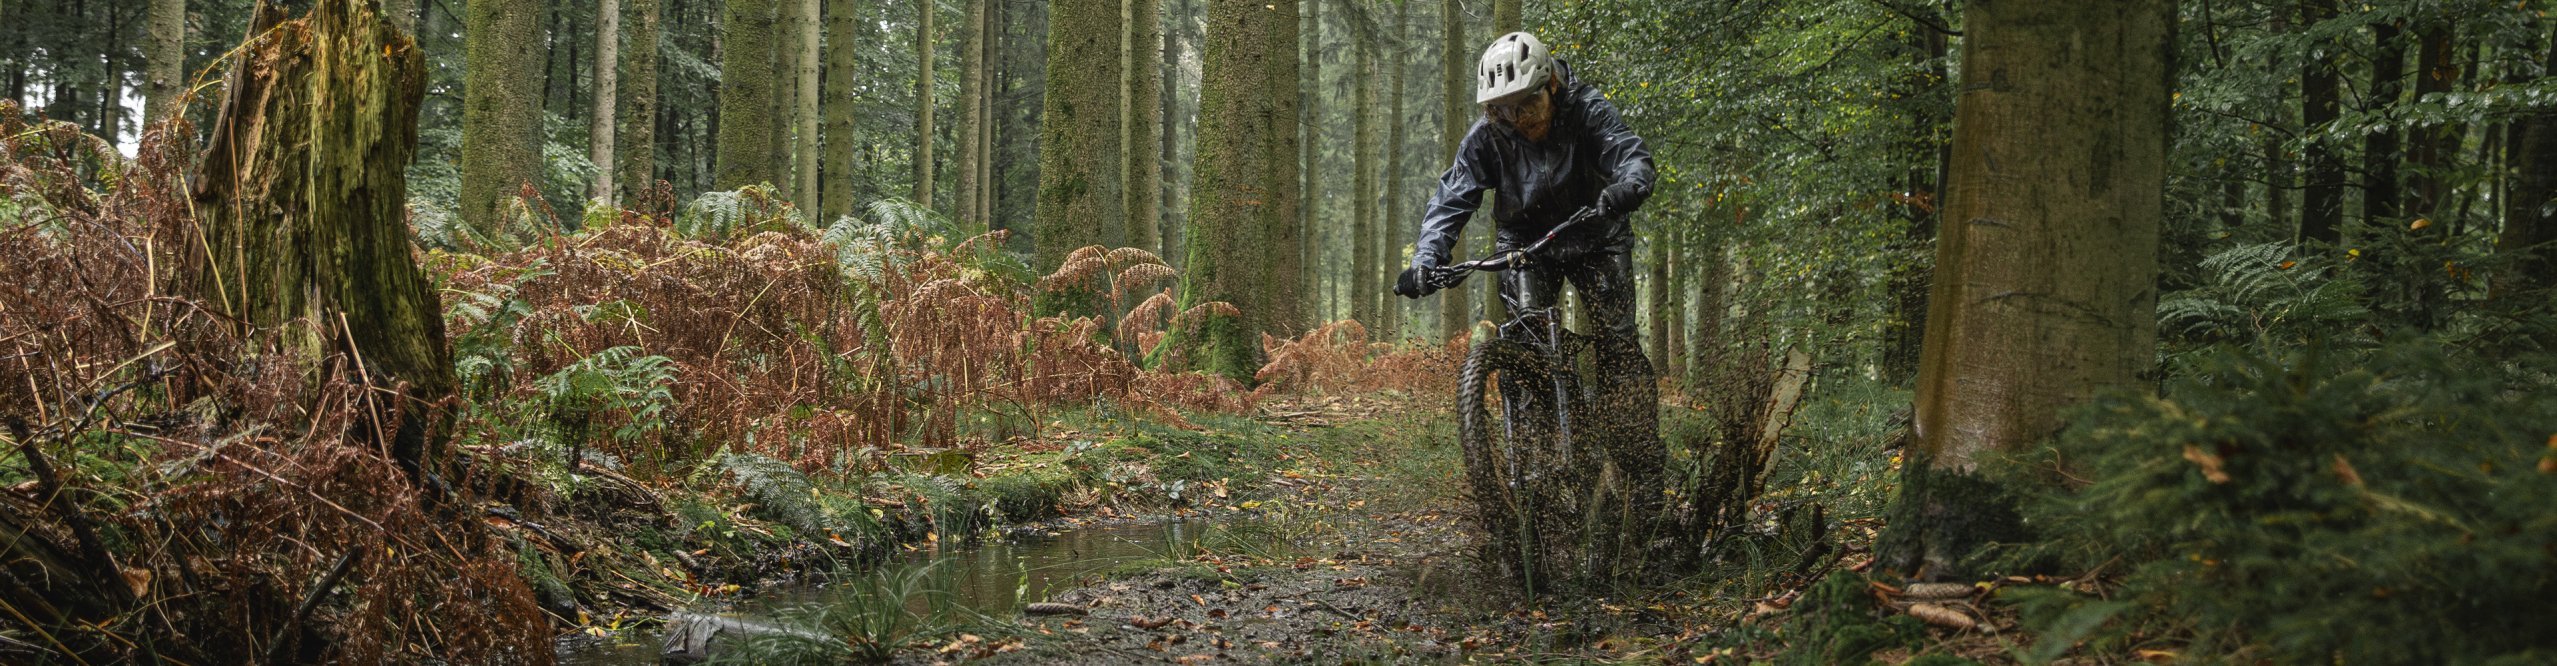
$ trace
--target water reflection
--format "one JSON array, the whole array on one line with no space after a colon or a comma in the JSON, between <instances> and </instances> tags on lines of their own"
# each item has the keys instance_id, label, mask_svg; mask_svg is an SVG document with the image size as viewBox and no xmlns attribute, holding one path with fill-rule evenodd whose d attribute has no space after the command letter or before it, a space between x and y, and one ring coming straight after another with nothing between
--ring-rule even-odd
<instances>
[{"instance_id":1,"label":"water reflection","mask_svg":"<svg viewBox=\"0 0 2557 666\"><path fill-rule=\"evenodd\" d=\"M1081 528L1050 534L1017 535L962 548L923 549L887 566L928 567L922 583L927 593L911 595L905 605L917 615L930 613L935 603L990 617L1010 617L1024 606L1077 586L1083 578L1135 562L1195 552L1203 538L1220 529L1210 521L1187 519ZM769 591L734 606L728 614L764 618L784 616L803 606L845 603L864 586L848 584L817 584ZM564 665L581 666L655 664L663 630L620 637L603 645L580 645L564 649L559 659Z\"/></svg>"}]
</instances>

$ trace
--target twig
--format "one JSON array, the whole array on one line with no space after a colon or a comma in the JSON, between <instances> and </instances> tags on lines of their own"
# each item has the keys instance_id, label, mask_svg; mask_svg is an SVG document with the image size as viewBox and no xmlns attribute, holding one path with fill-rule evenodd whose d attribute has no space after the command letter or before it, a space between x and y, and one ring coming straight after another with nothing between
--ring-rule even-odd
<instances>
[{"instance_id":1,"label":"twig","mask_svg":"<svg viewBox=\"0 0 2557 666\"><path fill-rule=\"evenodd\" d=\"M264 661L270 664L281 664L287 655L286 647L299 643L294 638L324 597L333 590L360 559L365 549L359 545L354 547L344 554L330 570L305 597L295 610L290 621L278 636L271 642Z\"/></svg>"}]
</instances>

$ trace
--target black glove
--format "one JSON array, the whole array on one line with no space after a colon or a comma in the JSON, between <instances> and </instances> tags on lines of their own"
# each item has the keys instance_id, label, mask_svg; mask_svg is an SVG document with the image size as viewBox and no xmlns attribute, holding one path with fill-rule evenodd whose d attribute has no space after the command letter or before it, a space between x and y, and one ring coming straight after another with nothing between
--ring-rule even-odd
<instances>
[{"instance_id":1,"label":"black glove","mask_svg":"<svg viewBox=\"0 0 2557 666\"><path fill-rule=\"evenodd\" d=\"M1601 192L1598 203L1602 216L1612 218L1621 217L1631 212L1639 204L1643 194L1641 185L1635 183L1621 182L1609 186Z\"/></svg>"},{"instance_id":2,"label":"black glove","mask_svg":"<svg viewBox=\"0 0 2557 666\"><path fill-rule=\"evenodd\" d=\"M1394 293L1407 298L1417 299L1435 292L1437 288L1426 278L1423 267L1416 266L1407 268L1400 273L1393 289Z\"/></svg>"}]
</instances>

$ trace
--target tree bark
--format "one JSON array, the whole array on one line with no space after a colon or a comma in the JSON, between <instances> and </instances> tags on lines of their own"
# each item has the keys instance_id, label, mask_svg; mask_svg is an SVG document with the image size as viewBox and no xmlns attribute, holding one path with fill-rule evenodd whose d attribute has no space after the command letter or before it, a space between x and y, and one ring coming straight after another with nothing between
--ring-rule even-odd
<instances>
[{"instance_id":1,"label":"tree bark","mask_svg":"<svg viewBox=\"0 0 2557 666\"><path fill-rule=\"evenodd\" d=\"M2322 55L2311 55L2302 72L2302 124L2300 130L2304 140L2303 159L2306 168L2299 239L2333 244L2340 241L2344 176L2341 159L2324 139L2317 138L2339 115L2338 77L2335 65L2334 44L2319 44L2311 48L2328 52ZM2335 0L2307 0L2303 4L2303 27L2313 29L2318 23L2336 16Z\"/></svg>"},{"instance_id":2,"label":"tree bark","mask_svg":"<svg viewBox=\"0 0 2557 666\"><path fill-rule=\"evenodd\" d=\"M916 0L918 30L916 42L918 66L916 82L916 120L917 134L914 152L914 186L912 197L915 202L928 209L933 208L934 193L936 128L934 95L938 36L936 28L937 4L936 0Z\"/></svg>"},{"instance_id":3,"label":"tree bark","mask_svg":"<svg viewBox=\"0 0 2557 666\"><path fill-rule=\"evenodd\" d=\"M1890 567L1960 571L1963 559L1982 543L2017 536L2022 526L1998 484L1973 473L1985 457L2038 444L2058 432L2061 411L2099 391L2139 387L2154 357L2156 251L2163 212L2171 72L2168 55L2176 13L2172 0L2127 0L2091 5L2063 0L2014 0L1968 4L1945 220L1960 221L1940 234L1915 410L1913 455L1882 551Z\"/></svg>"},{"instance_id":4,"label":"tree bark","mask_svg":"<svg viewBox=\"0 0 2557 666\"><path fill-rule=\"evenodd\" d=\"M2407 213L2416 217L2430 217L2437 215L2448 194L2442 172L2449 167L2451 155L2457 150L2461 126L2454 126L2419 129L2412 133L2408 159L2411 168L2406 180L2406 190L2411 199ZM2453 30L2446 15L2433 18L2440 23L2425 28L2420 33L2414 99L2420 101L2431 95L2447 92L2460 77L2458 65L2453 60Z\"/></svg>"},{"instance_id":5,"label":"tree bark","mask_svg":"<svg viewBox=\"0 0 2557 666\"><path fill-rule=\"evenodd\" d=\"M774 159L775 59L775 0L726 0L723 22L721 88L719 108L715 188L730 191L752 185L773 185L780 175Z\"/></svg>"},{"instance_id":6,"label":"tree bark","mask_svg":"<svg viewBox=\"0 0 2557 666\"><path fill-rule=\"evenodd\" d=\"M404 32L415 34L419 12L418 0L380 0L380 14L385 21Z\"/></svg>"},{"instance_id":7,"label":"tree bark","mask_svg":"<svg viewBox=\"0 0 2557 666\"><path fill-rule=\"evenodd\" d=\"M1202 353L1194 358L1207 370L1248 377L1258 366L1260 334L1289 334L1302 322L1296 286L1300 268L1291 253L1281 251L1273 261L1269 249L1294 247L1302 230L1297 210L1297 8L1294 0L1209 0L1199 118L1197 173L1190 215L1186 303L1224 301L1239 308L1239 317L1216 317L1203 328Z\"/></svg>"},{"instance_id":8,"label":"tree bark","mask_svg":"<svg viewBox=\"0 0 2557 666\"><path fill-rule=\"evenodd\" d=\"M614 179L621 203L635 201L655 187L657 181L655 161L658 88L658 53L661 22L659 0L624 0L626 16L630 18L627 50L621 56L628 80L616 76L616 88L621 97L614 169L618 172Z\"/></svg>"},{"instance_id":9,"label":"tree bark","mask_svg":"<svg viewBox=\"0 0 2557 666\"><path fill-rule=\"evenodd\" d=\"M1401 338L1407 323L1404 304L1383 287L1390 284L1405 261L1399 239L1416 236L1404 217L1408 210L1404 193L1408 119L1405 106L1408 61L1397 55L1387 55L1379 64L1391 70L1385 77L1387 103L1385 151L1381 189L1380 237L1376 241L1379 261L1368 277L1378 288L1379 310L1385 325L1376 340ZM1393 2L1393 26L1383 46L1394 54L1409 53L1406 40L1410 1Z\"/></svg>"},{"instance_id":10,"label":"tree bark","mask_svg":"<svg viewBox=\"0 0 2557 666\"><path fill-rule=\"evenodd\" d=\"M1126 214L1128 222L1128 245L1160 254L1165 251L1160 242L1161 162L1156 159L1161 150L1163 132L1162 97L1159 84L1165 73L1160 69L1162 41L1160 0L1128 0L1129 11L1127 64L1126 157Z\"/></svg>"},{"instance_id":11,"label":"tree bark","mask_svg":"<svg viewBox=\"0 0 2557 666\"><path fill-rule=\"evenodd\" d=\"M859 75L858 49L862 4L859 0L832 0L827 7L827 71L822 84L825 98L833 103L823 105L824 122L820 189L822 217L829 222L851 214L854 207L855 142L854 87Z\"/></svg>"},{"instance_id":12,"label":"tree bark","mask_svg":"<svg viewBox=\"0 0 2557 666\"><path fill-rule=\"evenodd\" d=\"M1034 235L1036 270L1044 274L1059 267L1066 254L1078 248L1108 242L1105 226L1121 218L1124 206L1119 123L1120 57L1119 2L1115 0L1058 0L1051 3L1044 109L1040 122L1039 184Z\"/></svg>"},{"instance_id":13,"label":"tree bark","mask_svg":"<svg viewBox=\"0 0 2557 666\"><path fill-rule=\"evenodd\" d=\"M800 90L798 74L806 51L804 29L816 20L802 0L770 0L774 5L773 83L774 91L771 102L772 140L771 157L776 179L774 183L776 192L782 199L794 202L802 201L796 169L798 162L798 112L800 99L815 92Z\"/></svg>"},{"instance_id":14,"label":"tree bark","mask_svg":"<svg viewBox=\"0 0 2557 666\"><path fill-rule=\"evenodd\" d=\"M548 61L541 32L542 3L477 2L466 5L466 64L459 192L461 215L466 226L483 241L511 245L509 204L527 185L538 183L542 167L540 126L544 93L540 68Z\"/></svg>"},{"instance_id":15,"label":"tree bark","mask_svg":"<svg viewBox=\"0 0 2557 666\"><path fill-rule=\"evenodd\" d=\"M147 22L144 92L146 99L145 123L156 124L170 117L177 108L185 89L186 0L151 0Z\"/></svg>"},{"instance_id":16,"label":"tree bark","mask_svg":"<svg viewBox=\"0 0 2557 666\"><path fill-rule=\"evenodd\" d=\"M593 77L593 108L590 129L590 160L597 168L597 177L588 195L608 207L615 205L615 170L617 82L619 59L619 28L621 20L619 0L598 0L596 26L596 46Z\"/></svg>"},{"instance_id":17,"label":"tree bark","mask_svg":"<svg viewBox=\"0 0 2557 666\"><path fill-rule=\"evenodd\" d=\"M793 158L793 204L813 221L820 206L820 90L822 23L822 0L782 0L800 4L795 31L798 54L793 60L795 66L793 90L797 91L792 117L793 127L790 154Z\"/></svg>"},{"instance_id":18,"label":"tree bark","mask_svg":"<svg viewBox=\"0 0 2557 666\"><path fill-rule=\"evenodd\" d=\"M2515 120L2510 130L2514 135L2507 172L2513 175L2506 199L2505 223L2497 242L2496 252L2511 260L2491 286L2493 299L2513 303L2538 303L2544 308L2548 297L2541 292L2557 285L2557 110L2543 108ZM2552 34L2542 72L2557 72L2557 34Z\"/></svg>"},{"instance_id":19,"label":"tree bark","mask_svg":"<svg viewBox=\"0 0 2557 666\"><path fill-rule=\"evenodd\" d=\"M982 133L987 120L984 100L987 90L985 64L988 38L986 24L986 0L968 0L966 4L966 21L961 50L961 81L958 153L956 157L956 188L953 217L963 228L973 231L983 228L984 218L978 209L983 181L980 172L984 165L980 154L984 146Z\"/></svg>"},{"instance_id":20,"label":"tree bark","mask_svg":"<svg viewBox=\"0 0 2557 666\"><path fill-rule=\"evenodd\" d=\"M2392 227L2402 211L2398 169L2401 156L2400 136L2394 128L2383 127L2364 136L2362 180L2364 225ZM2401 37L2401 29L2393 23L2382 22L2371 25L2374 46L2371 64L2371 81L2365 111L2376 112L2396 105L2404 89L2404 63L2406 48Z\"/></svg>"},{"instance_id":21,"label":"tree bark","mask_svg":"<svg viewBox=\"0 0 2557 666\"><path fill-rule=\"evenodd\" d=\"M1319 295L1325 312L1316 319L1329 319L1339 297L1329 271L1324 270L1322 239L1338 225L1338 220L1324 216L1324 182L1331 171L1323 167L1326 128L1324 62L1326 58L1325 43L1324 6L1333 0L1306 0L1303 7L1304 21L1300 30L1301 94L1299 136L1300 169L1304 176L1299 193L1299 205L1312 229L1296 239L1295 253L1308 269L1296 277L1301 292Z\"/></svg>"},{"instance_id":22,"label":"tree bark","mask_svg":"<svg viewBox=\"0 0 2557 666\"><path fill-rule=\"evenodd\" d=\"M1471 73L1475 60L1471 45L1466 42L1461 3L1457 0L1440 0L1441 62L1443 109L1440 140L1440 164L1452 164L1458 146L1473 121ZM1474 323L1469 301L1476 295L1461 285L1441 293L1439 334L1442 340L1451 340L1465 333ZM1482 284L1486 282L1468 281L1472 284Z\"/></svg>"},{"instance_id":23,"label":"tree bark","mask_svg":"<svg viewBox=\"0 0 2557 666\"><path fill-rule=\"evenodd\" d=\"M1495 32L1501 35L1524 30L1523 17L1523 0L1494 0L1494 9L1493 16Z\"/></svg>"},{"instance_id":24,"label":"tree bark","mask_svg":"<svg viewBox=\"0 0 2557 666\"><path fill-rule=\"evenodd\" d=\"M1352 168L1353 172L1352 260L1349 272L1352 317L1370 329L1370 339L1380 339L1385 327L1381 307L1384 294L1374 275L1381 264L1376 200L1378 196L1378 148L1375 94L1377 67L1376 47L1368 21L1361 20L1368 8L1352 3L1359 12L1351 17L1355 65L1351 76L1352 100L1349 111L1353 116Z\"/></svg>"},{"instance_id":25,"label":"tree bark","mask_svg":"<svg viewBox=\"0 0 2557 666\"><path fill-rule=\"evenodd\" d=\"M446 408L441 404L457 387L437 290L412 259L414 239L405 218L406 168L416 148L418 108L426 83L424 59L408 35L357 7L358 0L320 0L307 18L284 23L240 53L193 185L200 232L189 289L240 328L275 328L299 321L303 334L287 340L309 352L345 353L347 375L395 391L396 399L373 405L375 418L395 411L397 419L369 420L355 436L385 446L413 476L440 463Z\"/></svg>"}]
</instances>

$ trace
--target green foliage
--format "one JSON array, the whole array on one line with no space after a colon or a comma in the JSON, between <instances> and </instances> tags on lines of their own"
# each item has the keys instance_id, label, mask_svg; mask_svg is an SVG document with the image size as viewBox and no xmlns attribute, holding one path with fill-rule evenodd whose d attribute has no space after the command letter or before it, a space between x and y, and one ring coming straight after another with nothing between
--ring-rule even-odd
<instances>
[{"instance_id":1,"label":"green foliage","mask_svg":"<svg viewBox=\"0 0 2557 666\"><path fill-rule=\"evenodd\" d=\"M935 575L939 562L909 566L885 567L841 583L853 588L834 602L802 606L785 614L794 624L816 628L816 634L780 633L752 636L737 653L720 655L719 663L838 663L850 661L884 662L909 643L950 630L962 622L964 611L950 591L939 587L948 577Z\"/></svg>"},{"instance_id":2,"label":"green foliage","mask_svg":"<svg viewBox=\"0 0 2557 666\"><path fill-rule=\"evenodd\" d=\"M756 454L731 453L719 457L718 465L734 477L747 499L752 501L754 514L791 529L799 535L812 541L833 538L850 543L862 541L881 532L879 517L857 496L839 492L823 492L814 480L783 461Z\"/></svg>"},{"instance_id":3,"label":"green foliage","mask_svg":"<svg viewBox=\"0 0 2557 666\"><path fill-rule=\"evenodd\" d=\"M1914 618L1896 614L1882 618L1865 578L1842 570L1829 575L1804 592L1794 607L1794 618L1785 626L1786 642L1791 649L1775 661L1780 664L1870 664L1873 652L1898 647L1917 647L1925 637L1925 627Z\"/></svg>"},{"instance_id":4,"label":"green foliage","mask_svg":"<svg viewBox=\"0 0 2557 666\"><path fill-rule=\"evenodd\" d=\"M2277 662L2458 663L2542 661L2557 654L2557 641L2535 626L2557 612L2548 535L2557 533L2557 484L2542 470L2557 417L2548 376L2500 362L2443 353L2429 341L2391 345L2365 355L2314 349L2278 356L2219 353L2157 397L2115 397L2098 402L2050 449L2021 463L2020 471L2067 479L2065 489L2031 503L2027 512L2050 539L2015 556L2086 568L2117 556L2130 564L2123 592L2146 621L2184 626L2214 650L2258 651Z\"/></svg>"},{"instance_id":5,"label":"green foliage","mask_svg":"<svg viewBox=\"0 0 2557 666\"><path fill-rule=\"evenodd\" d=\"M625 444L636 443L665 428L664 413L673 401L674 363L664 356L644 355L638 346L610 347L575 361L563 369L535 380L534 386L547 401L553 426L573 444L581 443L591 418L605 414L621 421L612 432L613 439Z\"/></svg>"},{"instance_id":6,"label":"green foliage","mask_svg":"<svg viewBox=\"0 0 2557 666\"><path fill-rule=\"evenodd\" d=\"M2161 297L2157 308L2162 337L2189 345L2234 341L2287 349L2311 340L2338 342L2367 338L2359 332L2372 313L2362 305L2365 291L2361 283L2325 255L2303 252L2290 242L2234 244L2208 255L2198 266L2203 275L2199 285Z\"/></svg>"},{"instance_id":7,"label":"green foliage","mask_svg":"<svg viewBox=\"0 0 2557 666\"><path fill-rule=\"evenodd\" d=\"M777 195L772 188L761 185L751 185L735 190L704 193L685 206L674 222L677 233L687 238L717 241L745 237L764 230L798 227L807 225L800 213Z\"/></svg>"}]
</instances>

